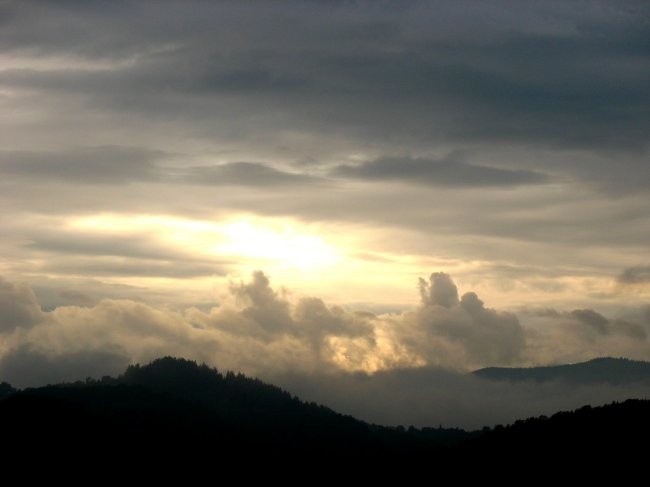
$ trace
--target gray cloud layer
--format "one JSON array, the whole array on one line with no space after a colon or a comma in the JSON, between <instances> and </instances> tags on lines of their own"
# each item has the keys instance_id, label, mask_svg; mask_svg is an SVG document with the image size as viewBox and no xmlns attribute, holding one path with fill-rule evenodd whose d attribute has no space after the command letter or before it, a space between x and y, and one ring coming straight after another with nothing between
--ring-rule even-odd
<instances>
[{"instance_id":1,"label":"gray cloud layer","mask_svg":"<svg viewBox=\"0 0 650 487\"><path fill-rule=\"evenodd\" d=\"M482 6L464 2L412 2L402 7L348 3L288 2L278 5L191 2L182 8L169 1L155 7L127 1L114 5L91 1L84 5L37 2L5 2L0 46L11 59L27 59L26 66L9 63L0 76L4 108L22 116L3 121L7 142L35 152L15 156L4 169L22 177L50 174L53 178L92 183L157 179L150 156L167 148L189 150L190 160L200 152L236 151L214 168L196 168L176 181L243 185L312 184L311 174L289 173L274 165L311 158L333 166L338 177L368 180L394 180L454 187L502 187L546 182L549 173L573 184L592 184L620 195L647 189L650 173L646 164L650 100L648 92L647 3L639 1L612 2L494 2ZM108 144L133 145L134 140L147 147L131 150L118 159L104 153ZM52 145L78 145L80 139L91 147L62 160ZM356 152L368 152L365 164L351 165L345 157ZM469 160L446 160L440 154L463 149ZM32 143L23 140L26 127Z\"/></svg>"},{"instance_id":2,"label":"gray cloud layer","mask_svg":"<svg viewBox=\"0 0 650 487\"><path fill-rule=\"evenodd\" d=\"M229 2L196 3L180 9L171 2L155 9L129 2L109 7L99 1L73 12L59 4L36 3L38 9L16 2L5 5L6 20L0 43L6 51L41 56L59 56L91 62L89 67L36 70L16 68L3 71L2 84L13 89L52 92L78 100L91 95L92 104L106 110L194 120L210 124L228 116L234 131L247 117L246 126L254 132L323 130L328 136L343 132L400 141L399 147L409 140L424 149L426 140L469 143L532 143L550 147L602 148L607 147L646 149L649 99L645 84L648 75L647 6L642 2L553 3L543 7L531 2L503 5L498 1L481 7L460 2L415 2L401 9L340 3L335 8L325 4L288 2L281 6L235 5ZM569 167L585 178L593 167ZM634 165L637 172L643 169L639 158ZM219 123L206 131L216 135ZM487 17L495 19L489 23L478 20Z\"/></svg>"},{"instance_id":3,"label":"gray cloud layer","mask_svg":"<svg viewBox=\"0 0 650 487\"><path fill-rule=\"evenodd\" d=\"M321 179L308 175L288 172L277 169L264 164L251 162L234 162L226 164L189 168L181 172L178 177L180 181L194 184L211 185L266 186L276 187L281 186L292 186L303 185L307 186L322 183Z\"/></svg>"},{"instance_id":4,"label":"gray cloud layer","mask_svg":"<svg viewBox=\"0 0 650 487\"><path fill-rule=\"evenodd\" d=\"M650 283L650 266L637 266L625 269L619 277L619 282L623 284L646 284Z\"/></svg>"},{"instance_id":5,"label":"gray cloud layer","mask_svg":"<svg viewBox=\"0 0 650 487\"><path fill-rule=\"evenodd\" d=\"M512 186L545 183L549 177L537 172L528 170L511 170L479 165L475 165L449 159L437 160L401 158L382 158L355 166L343 165L336 167L333 171L333 175L343 177L359 178L365 180L398 180L428 185L432 185L469 187Z\"/></svg>"},{"instance_id":6,"label":"gray cloud layer","mask_svg":"<svg viewBox=\"0 0 650 487\"><path fill-rule=\"evenodd\" d=\"M224 185L247 186L291 186L317 184L321 179L308 175L288 172L257 162L232 162L215 165L188 167L171 167L163 165L162 161L174 156L165 152L132 147L107 146L101 147L73 148L58 152L8 151L0 151L0 174L11 180L25 180L29 182L50 182L55 181L72 185L84 184L117 186L135 182L196 184L214 186Z\"/></svg>"},{"instance_id":7,"label":"gray cloud layer","mask_svg":"<svg viewBox=\"0 0 650 487\"><path fill-rule=\"evenodd\" d=\"M64 152L7 151L0 152L0 172L5 178L49 181L59 181L75 184L83 183L88 184L122 184L144 180L151 181L157 178L157 173L154 161L165 155L157 151L144 149L113 146L104 147L75 148Z\"/></svg>"}]
</instances>

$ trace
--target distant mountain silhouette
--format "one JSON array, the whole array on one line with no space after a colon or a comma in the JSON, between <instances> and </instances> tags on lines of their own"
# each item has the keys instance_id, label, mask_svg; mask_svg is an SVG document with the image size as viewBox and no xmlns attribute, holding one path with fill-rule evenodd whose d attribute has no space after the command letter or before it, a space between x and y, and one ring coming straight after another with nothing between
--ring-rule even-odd
<instances>
[{"instance_id":1,"label":"distant mountain silhouette","mask_svg":"<svg viewBox=\"0 0 650 487\"><path fill-rule=\"evenodd\" d=\"M576 452L593 458L606 455L609 462L632 458L639 439L650 438L650 401L632 400L597 408L585 407L576 411L518 421L512 425L467 432L459 429L386 427L368 424L314 403L307 403L274 386L231 372L222 375L215 369L183 359L163 358L144 366L131 366L119 377L34 388L17 391L6 383L0 384L0 425L6 465L25 460L59 466L68 462L89 465L94 469L135 469L159 477L171 469L184 471L212 468L231 469L243 461L250 466L251 472L241 471L242 478L264 468L291 470L293 464L309 465L319 471L344 465L377 477L389 467L411 473L457 469L493 468L501 462L514 459L522 463L538 462L543 458L559 462L575 458Z\"/></svg>"},{"instance_id":2,"label":"distant mountain silhouette","mask_svg":"<svg viewBox=\"0 0 650 487\"><path fill-rule=\"evenodd\" d=\"M643 382L650 383L650 362L636 361L620 358L598 358L586 362L562 365L525 368L490 367L477 370L473 372L474 376L484 379L499 381L522 382L526 381L537 382L562 381L577 384L603 383L614 384L625 384Z\"/></svg>"}]
</instances>

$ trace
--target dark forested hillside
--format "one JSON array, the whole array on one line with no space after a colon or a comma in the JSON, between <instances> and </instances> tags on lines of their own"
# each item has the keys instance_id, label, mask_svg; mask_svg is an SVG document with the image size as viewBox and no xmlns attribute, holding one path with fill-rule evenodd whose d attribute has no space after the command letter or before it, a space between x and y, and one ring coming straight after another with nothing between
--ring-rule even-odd
<instances>
[{"instance_id":1,"label":"dark forested hillside","mask_svg":"<svg viewBox=\"0 0 650 487\"><path fill-rule=\"evenodd\" d=\"M469 435L461 430L427 429L406 433L399 429L370 425L317 404L304 402L277 387L234 373L221 374L217 370L182 359L164 358L145 366L131 366L122 376L16 391L7 387L7 396L0 401L0 425L4 438L31 449L35 437L43 448L50 448L63 437L73 445L83 445L82 454L88 448L102 450L117 448L121 450L141 449L183 456L190 454L226 457L237 455L260 457L291 455L302 457L324 455L343 458L364 455L412 455L435 450L462 440Z\"/></svg>"},{"instance_id":2,"label":"dark forested hillside","mask_svg":"<svg viewBox=\"0 0 650 487\"><path fill-rule=\"evenodd\" d=\"M503 458L521 465L532 466L539 472L568 469L572 472L582 472L583 476L597 478L600 474L613 472L622 477L640 471L647 462L647 440L650 436L650 401L630 399L623 402L597 407L586 406L571 412L560 412L548 417L529 418L505 427L498 426L464 443L459 450L459 454L466 458L494 460Z\"/></svg>"},{"instance_id":3,"label":"dark forested hillside","mask_svg":"<svg viewBox=\"0 0 650 487\"><path fill-rule=\"evenodd\" d=\"M507 458L529 459L541 456L562 460L576 454L605 455L611 460L625 454L629 457L638 438L647 438L650 431L650 401L636 400L597 408L585 407L577 411L519 421L507 427L500 426L470 433L455 429L429 428L390 428L368 424L314 403L306 403L276 387L238 374L226 373L182 359L163 358L144 366L131 366L122 376L16 391L7 384L0 385L0 427L4 445L12 445L8 453L24 459L23 452L29 452L30 458L51 459L73 458L95 461L120 455L121 461L133 462L147 457L181 466L196 462L206 465L218 458L220 462L245 458L250 462L297 461L321 464L345 460L360 468L370 461L384 465L400 465L450 467L469 460L481 463Z\"/></svg>"},{"instance_id":4,"label":"dark forested hillside","mask_svg":"<svg viewBox=\"0 0 650 487\"><path fill-rule=\"evenodd\" d=\"M639 382L646 382L650 384L650 363L619 358L612 358L606 357L575 364L524 368L489 367L478 370L472 373L479 378L492 380L518 382L528 381L534 382L562 381L577 384L599 383L624 384Z\"/></svg>"}]
</instances>

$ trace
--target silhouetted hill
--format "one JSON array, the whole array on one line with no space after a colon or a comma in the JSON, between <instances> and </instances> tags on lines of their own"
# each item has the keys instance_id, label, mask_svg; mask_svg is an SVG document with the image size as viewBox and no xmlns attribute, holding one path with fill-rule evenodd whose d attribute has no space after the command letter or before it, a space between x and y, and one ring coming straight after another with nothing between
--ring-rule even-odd
<instances>
[{"instance_id":1,"label":"silhouetted hill","mask_svg":"<svg viewBox=\"0 0 650 487\"><path fill-rule=\"evenodd\" d=\"M639 441L650 437L650 401L632 400L597 408L585 407L575 411L519 421L507 427L499 426L469 433L458 429L426 428L390 428L368 424L314 403L306 403L276 387L240 374L226 373L182 359L163 358L144 366L131 366L121 376L17 391L7 384L0 384L0 427L7 465L19 460L60 465L64 462L86 463L94 468L135 469L161 476L170 469L231 468L244 460L252 469L290 467L297 462L321 469L330 469L344 465L377 477L387 470L408 466L410 474L472 467L463 475L476 473L514 459L529 466L543 461L564 464L579 457L596 458L606 457L610 466L646 450L636 450Z\"/></svg>"},{"instance_id":2,"label":"silhouetted hill","mask_svg":"<svg viewBox=\"0 0 650 487\"><path fill-rule=\"evenodd\" d=\"M85 454L87 450L104 452L116 448L134 453L143 449L161 456L172 453L175 458L185 458L190 454L178 445L192 445L192 456L217 455L221 458L243 455L260 459L281 456L308 458L330 457L349 458L361 456L406 456L429 452L465 439L469 435L462 430L426 429L405 431L401 429L370 425L317 404L304 402L277 387L234 373L221 374L216 370L184 359L162 358L144 366L131 366L119 377L57 385L11 392L0 402L0 428L5 439L16 444L28 443L32 446L35 437L42 448L56 448L56 443L63 437L73 445L84 445L76 454Z\"/></svg>"},{"instance_id":3,"label":"silhouetted hill","mask_svg":"<svg viewBox=\"0 0 650 487\"><path fill-rule=\"evenodd\" d=\"M472 373L479 378L500 381L521 382L525 381L536 382L561 381L578 384L595 383L624 384L642 382L650 382L650 363L619 358L598 358L583 363L527 368L511 368L491 367L478 370Z\"/></svg>"}]
</instances>

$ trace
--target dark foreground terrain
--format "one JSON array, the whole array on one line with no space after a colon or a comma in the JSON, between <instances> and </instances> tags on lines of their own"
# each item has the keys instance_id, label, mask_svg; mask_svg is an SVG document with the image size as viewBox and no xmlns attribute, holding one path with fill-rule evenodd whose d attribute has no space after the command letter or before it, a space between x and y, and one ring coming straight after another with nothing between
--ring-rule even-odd
<instances>
[{"instance_id":1,"label":"dark foreground terrain","mask_svg":"<svg viewBox=\"0 0 650 487\"><path fill-rule=\"evenodd\" d=\"M293 465L309 465L332 470L343 465L379 474L384 469L408 467L409 471L441 472L455 470L465 475L475 475L482 469L507 469L514 464L546 471L554 466L569 465L593 474L595 468L634 470L646 464L647 440L650 436L650 400L631 400L594 408L587 406L575 411L518 421L512 425L467 432L459 429L427 428L392 428L368 424L314 403L307 403L274 386L233 373L222 374L211 368L182 359L164 358L145 366L134 366L118 377L15 391L7 384L0 385L0 427L5 465L27 461L36 464L115 466L127 465L131 468L155 468L158 475L167 468L230 468L245 461L253 471L262 465L289 468Z\"/></svg>"}]
</instances>

